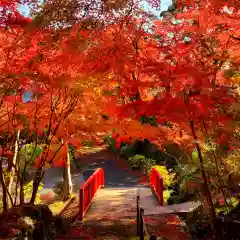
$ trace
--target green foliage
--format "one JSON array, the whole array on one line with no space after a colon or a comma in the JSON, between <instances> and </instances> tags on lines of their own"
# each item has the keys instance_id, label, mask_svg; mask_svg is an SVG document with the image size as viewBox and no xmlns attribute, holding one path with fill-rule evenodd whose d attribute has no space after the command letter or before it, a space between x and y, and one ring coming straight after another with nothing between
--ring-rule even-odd
<instances>
[{"instance_id":1,"label":"green foliage","mask_svg":"<svg viewBox=\"0 0 240 240\"><path fill-rule=\"evenodd\" d=\"M228 156L226 160L226 162L228 165L229 166L230 166L232 171L236 173L239 173L240 169L240 150L236 149L237 150L233 150Z\"/></svg>"},{"instance_id":2,"label":"green foliage","mask_svg":"<svg viewBox=\"0 0 240 240\"><path fill-rule=\"evenodd\" d=\"M224 77L229 78L234 76L235 75L235 71L231 69L227 69L229 70L225 70L224 73Z\"/></svg>"},{"instance_id":3,"label":"green foliage","mask_svg":"<svg viewBox=\"0 0 240 240\"><path fill-rule=\"evenodd\" d=\"M54 193L60 196L63 190L64 184L64 183L65 182L61 181L57 183L56 183L54 187L53 188Z\"/></svg>"},{"instance_id":4,"label":"green foliage","mask_svg":"<svg viewBox=\"0 0 240 240\"><path fill-rule=\"evenodd\" d=\"M135 155L142 155L146 157L147 158L156 160L157 165L158 164L163 160L164 154L153 144L147 140L146 139L143 141L137 140L131 144L123 145L121 149L122 155L120 155L126 159L128 159L129 157L133 157Z\"/></svg>"},{"instance_id":5,"label":"green foliage","mask_svg":"<svg viewBox=\"0 0 240 240\"><path fill-rule=\"evenodd\" d=\"M23 188L24 196L25 201L26 200L29 200L31 198L33 186L33 181L28 182ZM36 196L35 203L35 204L39 204L41 202L40 197L40 195L39 190L40 192L43 188L43 183L40 183L39 187L38 188L38 192ZM0 200L0 213L1 213L3 209L2 200L1 198ZM18 197L20 193L20 189L18 187L17 191Z\"/></svg>"},{"instance_id":6,"label":"green foliage","mask_svg":"<svg viewBox=\"0 0 240 240\"><path fill-rule=\"evenodd\" d=\"M116 146L116 140L112 138L113 137L108 135L104 137L103 140L105 143L107 147L108 148L112 151L115 152L117 151Z\"/></svg>"},{"instance_id":7,"label":"green foliage","mask_svg":"<svg viewBox=\"0 0 240 240\"><path fill-rule=\"evenodd\" d=\"M69 144L69 147L68 145L70 159L73 160L75 159L75 155L76 147L71 144Z\"/></svg>"},{"instance_id":8,"label":"green foliage","mask_svg":"<svg viewBox=\"0 0 240 240\"><path fill-rule=\"evenodd\" d=\"M175 179L176 174L170 170L169 170L164 166L155 165L154 167L160 174L162 176L164 180L164 189L166 189L171 186L176 182Z\"/></svg>"},{"instance_id":9,"label":"green foliage","mask_svg":"<svg viewBox=\"0 0 240 240\"><path fill-rule=\"evenodd\" d=\"M93 141L81 141L81 143L83 146L90 147L94 145Z\"/></svg>"},{"instance_id":10,"label":"green foliage","mask_svg":"<svg viewBox=\"0 0 240 240\"><path fill-rule=\"evenodd\" d=\"M201 182L201 178L199 178L199 169L195 167L196 168L191 169L189 166L182 166L180 173L176 179L176 183L174 187L174 192L168 202L170 204L175 204L184 202L189 201L196 200L196 198L198 198L199 189Z\"/></svg>"},{"instance_id":11,"label":"green foliage","mask_svg":"<svg viewBox=\"0 0 240 240\"><path fill-rule=\"evenodd\" d=\"M168 203L169 198L170 200L171 195L173 192L173 190L170 190L168 189L163 191L163 195L164 203Z\"/></svg>"},{"instance_id":12,"label":"green foliage","mask_svg":"<svg viewBox=\"0 0 240 240\"><path fill-rule=\"evenodd\" d=\"M20 150L18 156L19 160L20 172L22 176L24 174L26 180L31 171L31 169L36 159L40 154L43 150L43 148L41 145L37 145L37 146L33 144L25 144ZM24 167L24 166L26 166L25 170Z\"/></svg>"},{"instance_id":13,"label":"green foliage","mask_svg":"<svg viewBox=\"0 0 240 240\"><path fill-rule=\"evenodd\" d=\"M105 120L109 120L109 116L105 114L102 114L102 118Z\"/></svg>"},{"instance_id":14,"label":"green foliage","mask_svg":"<svg viewBox=\"0 0 240 240\"><path fill-rule=\"evenodd\" d=\"M143 170L145 174L149 174L152 167L156 162L154 161L156 160L146 158L145 156L141 155L136 155L134 156L129 158L128 160L130 164L132 167L133 168L138 168Z\"/></svg>"},{"instance_id":15,"label":"green foliage","mask_svg":"<svg viewBox=\"0 0 240 240\"><path fill-rule=\"evenodd\" d=\"M24 185L24 195L25 199L30 199L32 194L33 185L33 181L30 181L28 184ZM40 202L40 195L39 190L40 192L43 188L43 183L40 183L38 190L38 192L35 200L35 204L41 203ZM19 193L19 188L18 191Z\"/></svg>"},{"instance_id":16,"label":"green foliage","mask_svg":"<svg viewBox=\"0 0 240 240\"><path fill-rule=\"evenodd\" d=\"M142 124L150 124L152 126L157 126L158 125L156 119L157 121L157 118L153 116L142 116L141 119Z\"/></svg>"},{"instance_id":17,"label":"green foliage","mask_svg":"<svg viewBox=\"0 0 240 240\"><path fill-rule=\"evenodd\" d=\"M192 159L193 161L197 161L198 159L198 154L196 150L192 152Z\"/></svg>"},{"instance_id":18,"label":"green foliage","mask_svg":"<svg viewBox=\"0 0 240 240\"><path fill-rule=\"evenodd\" d=\"M215 209L217 214L221 212L221 213L225 214L230 213L228 212L237 206L239 202L237 198L233 197L230 199L231 198L227 199L226 198L226 202L225 201L223 205L221 205L217 203L218 206L215 205L216 208ZM227 204L226 203L227 201Z\"/></svg>"},{"instance_id":19,"label":"green foliage","mask_svg":"<svg viewBox=\"0 0 240 240\"><path fill-rule=\"evenodd\" d=\"M202 223L206 221L204 220L210 220L206 210L201 204L200 206L195 209L191 212L190 211L187 215L187 223L191 223L190 226L192 226L194 222L195 223Z\"/></svg>"},{"instance_id":20,"label":"green foliage","mask_svg":"<svg viewBox=\"0 0 240 240\"><path fill-rule=\"evenodd\" d=\"M130 159L129 158L134 156L136 153L136 149L134 144L127 144L121 148L120 152L120 156L126 159Z\"/></svg>"},{"instance_id":21,"label":"green foliage","mask_svg":"<svg viewBox=\"0 0 240 240\"><path fill-rule=\"evenodd\" d=\"M32 164L36 161L35 160L40 154L43 150L42 146L38 145L37 146L31 143L32 144L27 144L25 145L21 148L19 153L20 161L23 162L21 165L23 165L24 161L29 162Z\"/></svg>"},{"instance_id":22,"label":"green foliage","mask_svg":"<svg viewBox=\"0 0 240 240\"><path fill-rule=\"evenodd\" d=\"M194 239L199 239L195 237L197 237L197 233L202 230L206 231L208 229L204 229L203 226L205 226L205 228L211 224L211 220L208 213L207 209L205 209L201 204L199 207L195 209L191 212L187 213L186 221L189 231ZM207 231L205 234L207 235Z\"/></svg>"},{"instance_id":23,"label":"green foliage","mask_svg":"<svg viewBox=\"0 0 240 240\"><path fill-rule=\"evenodd\" d=\"M141 143L138 142L138 146L139 145L137 150L137 154L141 154L148 158L156 160L156 163L159 164L163 161L164 157L164 156L163 152L160 151L157 147L157 146L146 140Z\"/></svg>"},{"instance_id":24,"label":"green foliage","mask_svg":"<svg viewBox=\"0 0 240 240\"><path fill-rule=\"evenodd\" d=\"M134 156L129 158L129 162L133 168L141 168L143 163L144 163L145 159L145 156L141 155L136 155Z\"/></svg>"},{"instance_id":25,"label":"green foliage","mask_svg":"<svg viewBox=\"0 0 240 240\"><path fill-rule=\"evenodd\" d=\"M129 158L134 156L135 155L140 155L145 156L145 158L156 160L157 165L158 164L162 161L163 161L164 155L155 145L151 143L146 139L144 141L138 140L135 141L130 144L125 143L121 143L120 154L120 156L128 160ZM113 136L109 135L103 138L104 141L106 145L111 151L115 152L117 151L116 146L116 140L111 137Z\"/></svg>"},{"instance_id":26,"label":"green foliage","mask_svg":"<svg viewBox=\"0 0 240 240\"><path fill-rule=\"evenodd\" d=\"M180 173L179 180L180 187L181 189L185 188L187 192L188 191L194 190L192 189L194 188L190 185L188 188L188 183L194 181L197 183L198 180L199 170L198 168L194 169L191 169L187 166L185 166Z\"/></svg>"}]
</instances>

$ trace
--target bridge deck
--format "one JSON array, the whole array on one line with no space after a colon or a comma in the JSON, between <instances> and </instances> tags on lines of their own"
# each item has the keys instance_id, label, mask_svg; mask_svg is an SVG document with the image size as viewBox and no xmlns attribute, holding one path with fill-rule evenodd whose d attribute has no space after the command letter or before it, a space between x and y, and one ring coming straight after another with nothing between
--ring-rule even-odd
<instances>
[{"instance_id":1,"label":"bridge deck","mask_svg":"<svg viewBox=\"0 0 240 240\"><path fill-rule=\"evenodd\" d=\"M98 191L92 203L90 208L84 218L84 220L88 221L95 220L107 220L107 221L125 218L126 217L132 217L136 216L136 196L137 188L131 187L120 187L118 188L105 188L98 190Z\"/></svg>"},{"instance_id":2,"label":"bridge deck","mask_svg":"<svg viewBox=\"0 0 240 240\"><path fill-rule=\"evenodd\" d=\"M136 196L139 195L140 197L140 205L144 210L144 215L157 215L174 213L181 212L187 212L191 211L201 203L195 202L188 202L180 204L166 205L160 206L158 201L152 192L151 188L147 187L120 187L118 188L104 188L99 190L92 203L92 204L85 217L84 220L88 221L95 220L117 220L126 218L131 217L136 217Z\"/></svg>"}]
</instances>

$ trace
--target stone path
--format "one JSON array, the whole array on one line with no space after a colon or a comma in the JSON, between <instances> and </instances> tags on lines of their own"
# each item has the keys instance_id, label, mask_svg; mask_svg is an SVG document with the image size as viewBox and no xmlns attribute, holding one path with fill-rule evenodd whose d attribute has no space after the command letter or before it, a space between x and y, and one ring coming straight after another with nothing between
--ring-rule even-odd
<instances>
[{"instance_id":1,"label":"stone path","mask_svg":"<svg viewBox=\"0 0 240 240\"><path fill-rule=\"evenodd\" d=\"M158 201L150 187L140 187L142 188L138 188L137 193L140 197L140 207L144 209L144 215L154 215L159 214L157 215L163 214L187 212L191 212L192 211L200 205L200 202L188 202L177 204L169 205L165 205L161 206Z\"/></svg>"}]
</instances>

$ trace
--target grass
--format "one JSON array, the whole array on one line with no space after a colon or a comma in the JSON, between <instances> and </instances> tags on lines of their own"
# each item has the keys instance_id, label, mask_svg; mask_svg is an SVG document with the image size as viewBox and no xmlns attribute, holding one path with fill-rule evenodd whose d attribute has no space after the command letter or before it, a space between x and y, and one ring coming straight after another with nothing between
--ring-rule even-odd
<instances>
[{"instance_id":1,"label":"grass","mask_svg":"<svg viewBox=\"0 0 240 240\"><path fill-rule=\"evenodd\" d=\"M56 215L60 213L69 202L72 198L77 196L77 194L78 193L74 192L71 194L71 198L70 199L66 201L58 200L54 201L51 203L47 204L50 210L52 211L53 215ZM42 202L40 203L42 203L46 204L45 203L44 201Z\"/></svg>"},{"instance_id":2,"label":"grass","mask_svg":"<svg viewBox=\"0 0 240 240\"><path fill-rule=\"evenodd\" d=\"M61 201L57 201L53 203L48 205L49 209L52 211L53 215L56 215L61 212L68 202L68 201L65 202Z\"/></svg>"},{"instance_id":3,"label":"grass","mask_svg":"<svg viewBox=\"0 0 240 240\"><path fill-rule=\"evenodd\" d=\"M69 200L64 202L65 201L57 200L56 200L51 203L47 203L46 201L42 201L40 200L35 203L36 204L46 204L52 212L55 216L56 215L61 212L66 205L67 205L70 200L69 198ZM0 214L1 214L3 209L2 208L2 199L0 199ZM77 196L77 194L76 193L72 193L71 198Z\"/></svg>"}]
</instances>

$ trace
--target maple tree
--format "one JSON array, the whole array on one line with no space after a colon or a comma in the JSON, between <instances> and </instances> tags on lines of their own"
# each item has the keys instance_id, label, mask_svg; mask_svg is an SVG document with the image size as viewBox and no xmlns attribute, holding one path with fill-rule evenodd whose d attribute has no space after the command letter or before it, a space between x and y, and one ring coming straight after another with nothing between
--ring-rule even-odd
<instances>
[{"instance_id":1,"label":"maple tree","mask_svg":"<svg viewBox=\"0 0 240 240\"><path fill-rule=\"evenodd\" d=\"M177 12L175 22L160 20L154 23L153 35L146 33L141 26L141 22L133 19L122 25L111 25L107 30L98 33L99 38L94 47L89 51L90 59L86 65L92 74L96 73L100 75L99 79L109 73L113 83L112 94L118 110L111 111L120 117L138 119L142 116L155 116L160 125L158 129L164 129L161 125L165 122L170 122L174 124L174 131L178 128L182 135L186 133L189 147L197 149L203 181L203 191L211 211L212 218L215 219L215 212L211 195L202 153L203 144L207 142L211 147L213 143L208 139L213 138L220 146L220 142L227 144L230 149L239 147L238 141L234 133L239 122L236 116L236 110L230 109L238 100L237 89L238 85L236 81L237 71L228 78L226 74L232 69L238 69L239 44L236 40L238 31L238 18L234 14L216 11L207 0L209 7L204 9L205 5L195 5L186 1L183 5L190 9L186 12L181 11ZM212 154L215 160L217 173L220 180L220 170L227 172L226 166L221 155L217 155L213 150ZM150 88L155 89L155 93L151 93ZM167 141L162 138L163 142Z\"/></svg>"},{"instance_id":2,"label":"maple tree","mask_svg":"<svg viewBox=\"0 0 240 240\"><path fill-rule=\"evenodd\" d=\"M141 6L141 1L137 0L136 1L128 0L120 0L112 1L108 0L92 1L80 0L66 1L52 0L48 0L43 3L39 4L38 8L33 8L32 14L39 25L44 27L48 26L62 28L69 28L80 23L84 23L83 24L82 28L87 29L95 30L104 29L107 25L124 21L126 17L132 16L136 16L142 13L146 17L151 17L151 13L144 10ZM147 0L144 2L155 8L160 8L160 1L156 0Z\"/></svg>"},{"instance_id":3,"label":"maple tree","mask_svg":"<svg viewBox=\"0 0 240 240\"><path fill-rule=\"evenodd\" d=\"M8 139L12 139L12 146L15 142L15 152L14 159L9 161L10 166L9 171L14 170L12 173L17 179L17 188L20 180L20 202L24 202L23 193L24 175L28 165L32 163L32 158L28 159L22 167L24 173L19 173L19 159L16 160L18 154L19 140L17 136L21 130L21 134L25 139L29 139L34 145L36 150L38 146L42 146L44 151L38 156L35 162L36 172L33 184L32 196L30 202L34 202L39 185L47 168L51 166L52 161L55 165L63 164L65 167L65 174L64 199L68 198L71 191L70 160L68 149L68 142L80 146L79 141L76 141L81 134L81 130L89 133L81 125L79 130L77 125L83 123L83 115L87 114L84 109L84 101L93 102L88 96L94 91L89 91L91 87L95 89L97 85L93 78L89 83L89 78L83 79L82 74L80 73L81 65L77 51L75 54L76 58L72 58L73 53L72 51L71 33L67 42L64 38L64 32L56 32L44 29L36 29L28 19L21 16L15 11L14 7L19 2L15 2L15 5L7 5L12 12L6 18L5 25L1 29L1 41L4 43L1 49L1 77L2 81L1 96L1 134L6 135ZM13 206L14 203L9 187L4 178L0 178L3 186L4 198L3 208L7 209L6 196L8 195ZM31 92L31 97L27 102L23 99L26 92ZM65 46L70 46L68 51L66 50L63 54L62 48ZM1 176L3 177L3 169L1 169ZM66 58L70 59L66 65ZM76 35L76 31L71 32ZM59 38L55 37L60 34Z\"/></svg>"},{"instance_id":4,"label":"maple tree","mask_svg":"<svg viewBox=\"0 0 240 240\"><path fill-rule=\"evenodd\" d=\"M212 195L214 174L219 181L220 186L224 185L223 176L229 174L229 161L225 161L225 157L234 149L239 149L239 67L239 5L234 1L181 1L177 1L171 18L153 21L152 32L146 31L147 15L138 18L131 16L141 11L135 6L131 6L131 1L100 1L100 8L83 1L46 1L39 13L36 8L33 20L21 16L16 9L16 5L22 1L4 1L1 6L2 14L0 36L2 42L0 59L1 79L0 126L1 134L7 135L17 154L18 150L18 133L45 150L37 156L35 163L37 171L34 181L31 202L33 203L41 180L45 172L52 165L65 165L66 181L64 199L68 198L71 191L70 162L67 144L71 142L80 147L80 140L89 139L98 139L103 134L115 128L113 132L120 135L117 139L117 146L132 139L142 139L146 138L163 149L166 143L177 142L190 152L196 149L201 173L202 191L213 219L216 215ZM15 153L13 160L9 161L20 184L21 197L23 194L24 174L19 174ZM3 170L1 166L0 179L4 194L4 209L7 208L6 196L11 194L3 177ZM141 123L143 117L155 117L155 125ZM30 91L32 95L28 102L22 101L23 94ZM96 19L94 13L102 10L103 21ZM116 16L112 12L126 9L125 14ZM77 17L84 4L86 9L83 16ZM24 1L31 5L34 11L35 1ZM206 156L213 160L212 165L206 160ZM211 166L212 171L208 170L207 164ZM131 12L127 11L130 6Z\"/></svg>"}]
</instances>

